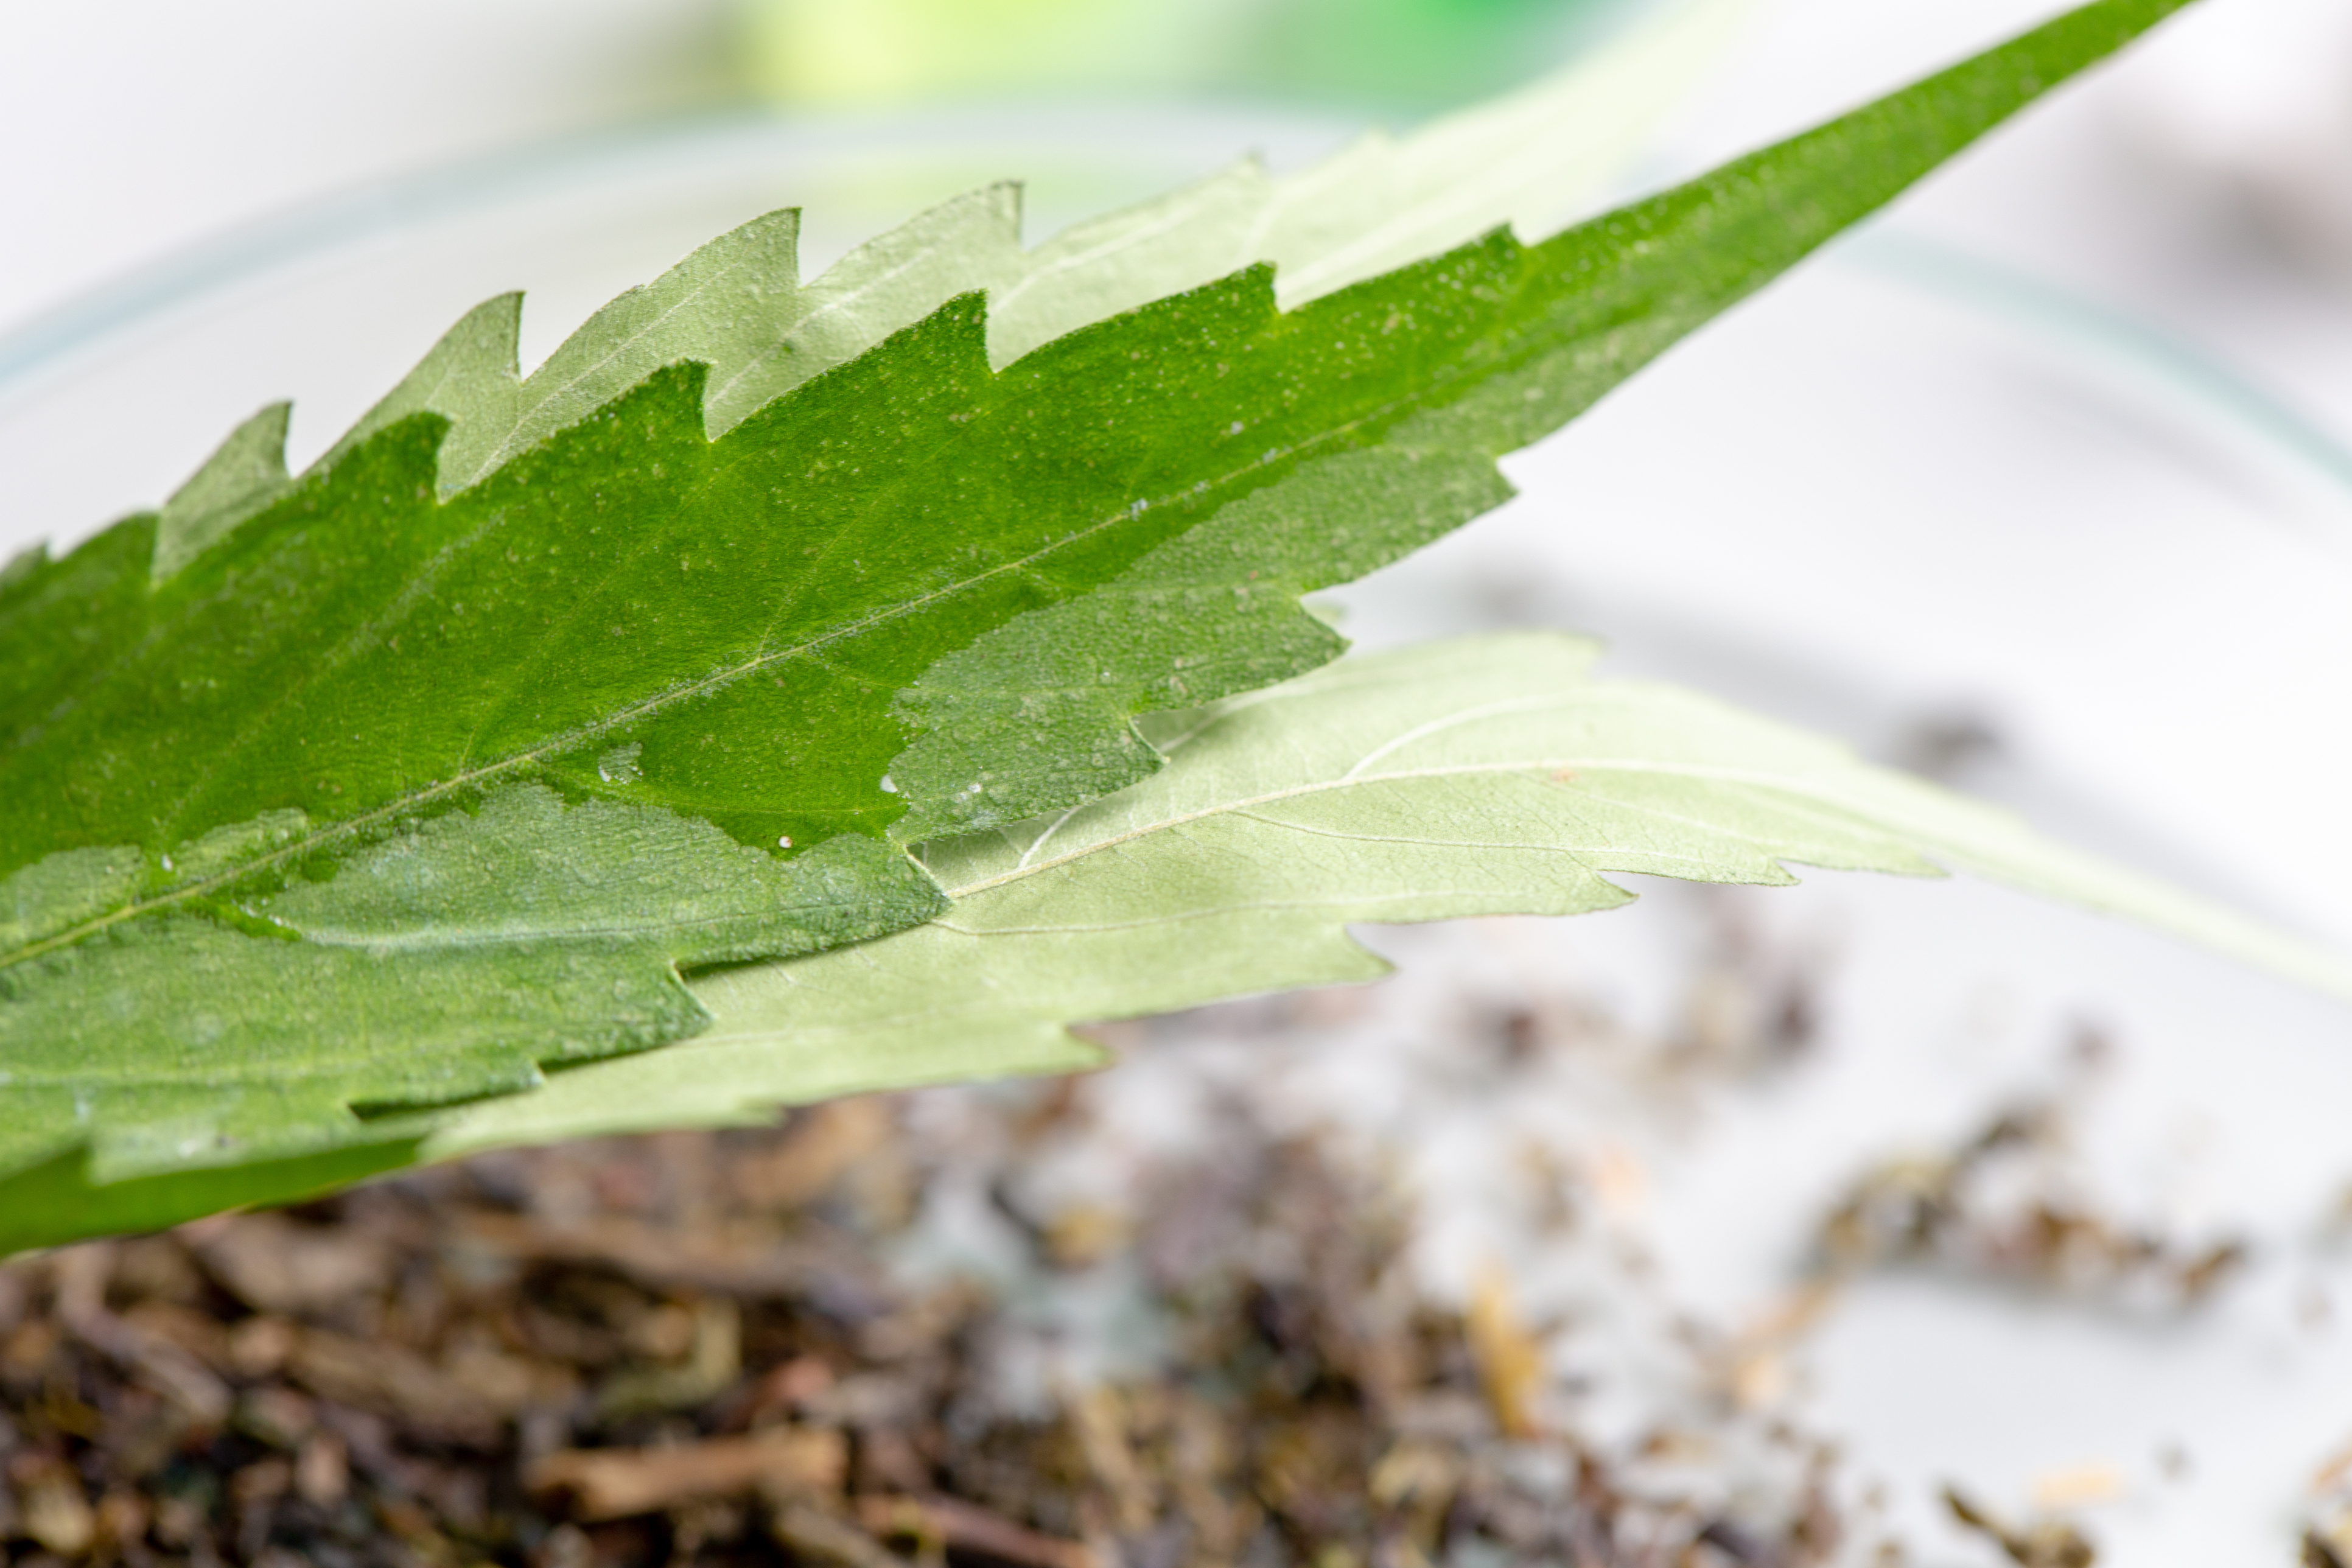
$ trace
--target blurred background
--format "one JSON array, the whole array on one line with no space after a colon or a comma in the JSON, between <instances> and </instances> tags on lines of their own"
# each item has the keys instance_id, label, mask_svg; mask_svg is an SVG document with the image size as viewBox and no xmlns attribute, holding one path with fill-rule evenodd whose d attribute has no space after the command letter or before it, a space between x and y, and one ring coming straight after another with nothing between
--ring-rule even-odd
<instances>
[{"instance_id":1,"label":"blurred background","mask_svg":"<svg viewBox=\"0 0 2352 1568\"><path fill-rule=\"evenodd\" d=\"M1485 626L1539 623L1605 634L1613 671L1668 676L1811 724L2019 807L2046 827L2352 947L2351 725L2352 603L2352 6L2342 0L2205 0L2147 45L2005 129L1859 233L1678 350L1561 435L1506 462L1521 500L1339 598L1349 633L1370 646ZM527 365L608 297L760 211L804 205L804 272L929 204L994 178L1027 179L1030 238L1259 153L1280 170L1536 78L1689 0L91 0L0 7L0 554L156 503L259 404L295 396L294 460L320 451L468 305L523 287ZM2101 1527L2130 1563L2287 1562L2302 1478L2352 1429L2352 1341L2305 1310L2314 1291L2352 1291L2352 1254L2313 1239L2345 1178L2339 1109L2352 1094L2343 1011L2141 935L1995 893L1819 878L1755 906L1844 955L1814 1064L1657 1160L1650 1235L1685 1300L1733 1318L1781 1280L1807 1207L1893 1136L1947 1137L2033 1072L2086 1016L2123 1042L2116 1169L2159 1175L2161 1207L2239 1223L2258 1245L2253 1277L2196 1327L2144 1331L1990 1294L1864 1294L1832 1323L1817 1365L1825 1418L1895 1476L1907 1517L1934 1529L1933 1479L1957 1473L2018 1498L2034 1469L2110 1457L2133 1479ZM1705 168L2055 13L2049 0L1708 0L1709 26L1589 196L1588 206ZM1572 938L1603 993L1642 968L1615 946L1685 942L1666 899ZM2173 1440L2196 1451L2196 1484L2145 1479Z\"/></svg>"},{"instance_id":2,"label":"blurred background","mask_svg":"<svg viewBox=\"0 0 2352 1568\"><path fill-rule=\"evenodd\" d=\"M514 0L315 5L284 0L42 5L14 0L0 10L0 203L9 237L0 261L0 322L16 321L97 280L227 226L364 180L593 129L731 110L795 112L1024 96L1271 99L1350 112L1419 113L1508 86L1559 60L1605 26L1629 0Z\"/></svg>"},{"instance_id":3,"label":"blurred background","mask_svg":"<svg viewBox=\"0 0 2352 1568\"><path fill-rule=\"evenodd\" d=\"M10 0L0 8L0 329L203 237L353 184L587 132L728 111L801 113L1011 99L1282 102L1350 120L1408 121L1528 79L1627 20L1645 0L347 0L327 6L286 0L117 0L68 6ZM2352 183L2337 153L2352 137L2352 11L2332 0L2208 0L2203 16L2136 65L2130 131L2138 151L2169 167L2240 239L2260 238L2318 268L2342 269L2352 257ZM1895 6L1766 1L1752 53L1760 71L1722 128L1736 136L1819 108L2053 7L1929 0Z\"/></svg>"}]
</instances>

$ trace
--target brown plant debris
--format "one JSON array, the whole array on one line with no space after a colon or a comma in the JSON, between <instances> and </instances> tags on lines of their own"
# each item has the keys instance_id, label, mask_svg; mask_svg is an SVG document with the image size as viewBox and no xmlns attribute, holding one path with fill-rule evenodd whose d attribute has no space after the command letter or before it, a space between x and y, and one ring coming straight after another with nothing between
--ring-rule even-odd
<instances>
[{"instance_id":1,"label":"brown plant debris","mask_svg":"<svg viewBox=\"0 0 2352 1568\"><path fill-rule=\"evenodd\" d=\"M1952 1488L1947 1487L1942 1497L1952 1518L1965 1528L1991 1541L2019 1568L2092 1568L2098 1557L2093 1543L2075 1525L2060 1519L2041 1519L2020 1528L2006 1524Z\"/></svg>"},{"instance_id":2,"label":"brown plant debris","mask_svg":"<svg viewBox=\"0 0 2352 1568\"><path fill-rule=\"evenodd\" d=\"M1822 1452L1785 1433L1782 1489L1728 1488L1687 1462L1721 1435L1623 1454L1538 1417L1542 1342L1517 1315L1498 1271L1483 1281L1465 1320L1401 1283L1402 1211L1312 1142L1236 1135L1136 1216L1102 1269L1141 1277L1136 1299L1167 1338L1147 1368L1022 1387L1034 1348L1016 1289L895 1275L850 1192L852 1170L812 1198L786 1150L833 1132L820 1111L777 1133L674 1137L474 1162L280 1215L244 1216L133 1241L90 1244L0 1269L2 1534L23 1549L72 1561L357 1564L971 1562L1055 1568L1234 1563L1399 1564L1553 1559L1599 1565L1827 1563L1843 1535ZM1003 1098L1006 1192L1048 1140L1018 1125L1038 1107ZM1068 1266L1042 1226L1027 1265L1049 1280ZM781 1210L740 1195L781 1186L803 1205ZM895 1138L858 1158L904 1163Z\"/></svg>"},{"instance_id":3,"label":"brown plant debris","mask_svg":"<svg viewBox=\"0 0 2352 1568\"><path fill-rule=\"evenodd\" d=\"M1649 1047L1569 1006L1468 1014L1427 1052L1428 1070L1476 1117L1563 1078L1606 1109L1607 1138L1555 1146L1486 1139L1529 1229L1449 1294L1413 1266L1430 1222L1398 1174L1413 1136L1351 1137L1269 1110L1266 1040L1361 1008L1350 993L1297 998L1126 1033L1133 1072L1064 1083L845 1102L797 1114L781 1129L667 1135L487 1157L383 1183L288 1213L215 1218L163 1236L86 1245L0 1266L0 1561L28 1563L582 1568L745 1563L1009 1565L1013 1568L1796 1568L1880 1559L1841 1502L1835 1458L1762 1399L1726 1395L1720 1369L1661 1301L1619 1215L1639 1206L1638 1105L1784 1058L1811 1026L1803 991L1749 951L1724 947L1693 993L1684 1032ZM1584 1308L1502 1259L1575 1264ZM1219 1080L1199 1039L1160 1052L1155 1037L1223 1027L1231 1073ZM1668 1368L1659 1387L1634 1387L1633 1366ZM1621 1396L1600 1421L1587 1389ZM1181 1058L1189 1079L1148 1076Z\"/></svg>"},{"instance_id":4,"label":"brown plant debris","mask_svg":"<svg viewBox=\"0 0 2352 1568\"><path fill-rule=\"evenodd\" d=\"M1948 1150L1891 1158L1868 1169L1834 1201L1816 1234L1817 1257L1832 1276L1897 1265L1929 1266L1962 1275L2148 1309L2177 1310L2197 1306L2247 1261L2247 1244L2235 1236L2189 1239L2111 1215L2088 1191L2069 1147L2084 1086L2080 1079L2056 1092L2028 1098L1997 1112ZM2077 1061L2098 1058L2095 1044L2077 1046Z\"/></svg>"},{"instance_id":5,"label":"brown plant debris","mask_svg":"<svg viewBox=\"0 0 2352 1568\"><path fill-rule=\"evenodd\" d=\"M2347 1444L2326 1458L2310 1479L2301 1545L2301 1561L2305 1568L2352 1568L2352 1444Z\"/></svg>"},{"instance_id":6,"label":"brown plant debris","mask_svg":"<svg viewBox=\"0 0 2352 1568\"><path fill-rule=\"evenodd\" d=\"M601 1521L663 1511L691 1501L762 1493L788 1499L837 1493L846 1472L846 1445L840 1432L775 1426L745 1436L711 1438L649 1448L566 1449L528 1463L521 1474L526 1489L535 1494L569 1493L576 1518Z\"/></svg>"}]
</instances>

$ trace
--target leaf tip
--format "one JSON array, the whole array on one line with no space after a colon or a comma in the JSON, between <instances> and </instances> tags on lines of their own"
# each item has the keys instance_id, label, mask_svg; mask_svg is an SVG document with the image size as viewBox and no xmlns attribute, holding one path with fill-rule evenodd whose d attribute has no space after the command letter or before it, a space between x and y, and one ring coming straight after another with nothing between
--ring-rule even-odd
<instances>
[{"instance_id":1,"label":"leaf tip","mask_svg":"<svg viewBox=\"0 0 2352 1568\"><path fill-rule=\"evenodd\" d=\"M159 510L152 572L156 583L166 581L236 525L262 510L288 488L289 481L284 456L291 404L283 400L267 405L238 426Z\"/></svg>"}]
</instances>

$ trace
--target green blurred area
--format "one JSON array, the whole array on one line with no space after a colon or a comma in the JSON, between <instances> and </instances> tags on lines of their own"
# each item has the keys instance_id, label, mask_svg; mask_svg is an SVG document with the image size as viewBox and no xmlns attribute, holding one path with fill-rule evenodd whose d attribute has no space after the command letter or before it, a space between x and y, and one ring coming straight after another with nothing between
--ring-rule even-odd
<instances>
[{"instance_id":1,"label":"green blurred area","mask_svg":"<svg viewBox=\"0 0 2352 1568\"><path fill-rule=\"evenodd\" d=\"M1565 58L1588 37L1629 7L1629 0L742 0L742 66L761 95L788 105L876 104L1040 92L1244 92L1301 100L1425 110L1465 101L1520 82Z\"/></svg>"}]
</instances>

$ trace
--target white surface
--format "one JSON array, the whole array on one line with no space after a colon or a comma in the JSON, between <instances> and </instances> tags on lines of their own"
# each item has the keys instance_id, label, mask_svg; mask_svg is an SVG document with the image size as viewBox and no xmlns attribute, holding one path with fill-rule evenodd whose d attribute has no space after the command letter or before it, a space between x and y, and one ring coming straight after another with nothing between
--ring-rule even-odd
<instances>
[{"instance_id":1,"label":"white surface","mask_svg":"<svg viewBox=\"0 0 2352 1568\"><path fill-rule=\"evenodd\" d=\"M1757 1321L1785 1296L1815 1222L1865 1163L1895 1152L1948 1148L2022 1094L2050 1085L2075 1025L2095 1023L2116 1043L2116 1059L2085 1110L2084 1146L2105 1206L2195 1236L2234 1231L2252 1241L2255 1261L2207 1308L2181 1316L2133 1312L1930 1275L1864 1278L1794 1358L1807 1425L1842 1439L1857 1479L1886 1482L1894 1518L1931 1564L1993 1564L1998 1556L1950 1529L1934 1498L1954 1481L2011 1517L2026 1516L2035 1479L2068 1466L2111 1465L2125 1479L2121 1497L2079 1514L2116 1565L2291 1564L2302 1480L2351 1434L2352 1339L2342 1318L2309 1321L2303 1304L2314 1292L2343 1308L2352 1269L2322 1242L2326 1210L2347 1173L2335 1113L2352 1089L2344 1011L2132 930L1986 888L1811 873L1801 889L1735 894L1749 916L1792 942L1833 947L1822 1038L1807 1060L1750 1085L1704 1092L1678 1133L1541 1096L1487 1107L1412 1084L1467 991L1507 1000L1562 988L1601 996L1655 1028L1689 930L1688 891L1646 883L1643 904L1601 920L1507 923L1504 931L1388 931L1376 940L1408 964L1393 1017L1280 1069L1315 1081L1280 1084L1296 1103L1356 1104L1352 1118L1432 1150L1419 1175L1426 1191L1457 1197L1472 1171L1489 1179L1530 1129L1586 1154L1610 1131L1640 1153L1648 1194L1637 1227L1664 1263L1663 1294L1727 1330ZM1593 1352L1588 1330L1581 1356L1603 1406L1633 1373ZM1481 1230L1459 1226L1440 1270L1460 1281L1476 1267ZM1578 1301L1545 1286L1546 1258L1515 1258L1534 1310ZM2159 1457L2169 1447L2187 1456L2185 1477L2168 1479ZM1487 1221L1487 1247L1501 1247L1508 1222ZM1402 1074L1404 1093L1366 1092Z\"/></svg>"},{"instance_id":2,"label":"white surface","mask_svg":"<svg viewBox=\"0 0 2352 1568\"><path fill-rule=\"evenodd\" d=\"M546 136L698 104L723 84L730 0L0 0L0 331L86 288L231 226L368 180Z\"/></svg>"}]
</instances>

